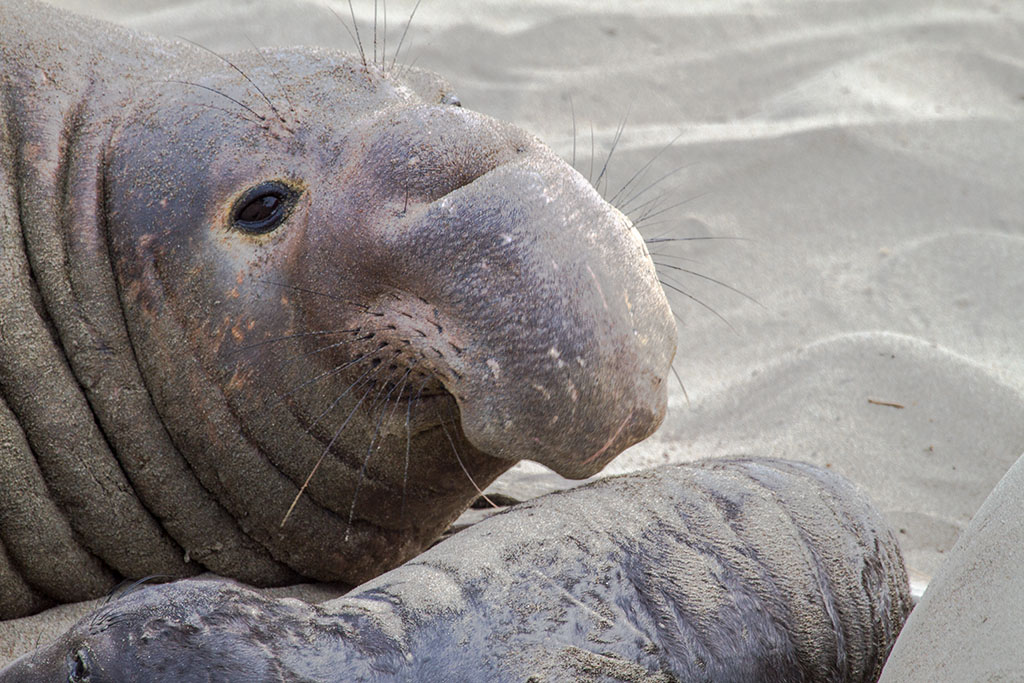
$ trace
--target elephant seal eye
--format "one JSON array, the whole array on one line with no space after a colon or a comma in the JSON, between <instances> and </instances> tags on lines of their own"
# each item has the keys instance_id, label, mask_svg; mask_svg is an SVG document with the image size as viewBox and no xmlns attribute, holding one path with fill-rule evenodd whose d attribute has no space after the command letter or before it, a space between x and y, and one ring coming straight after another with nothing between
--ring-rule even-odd
<instances>
[{"instance_id":1,"label":"elephant seal eye","mask_svg":"<svg viewBox=\"0 0 1024 683\"><path fill-rule=\"evenodd\" d=\"M297 198L296 192L288 186L278 181L267 181L250 188L237 200L231 214L231 226L242 232L256 235L269 233L278 227L287 217Z\"/></svg>"},{"instance_id":2,"label":"elephant seal eye","mask_svg":"<svg viewBox=\"0 0 1024 683\"><path fill-rule=\"evenodd\" d=\"M74 651L69 657L68 665L69 669L68 681L71 683L86 683L91 680L91 661L88 650L83 647Z\"/></svg>"}]
</instances>

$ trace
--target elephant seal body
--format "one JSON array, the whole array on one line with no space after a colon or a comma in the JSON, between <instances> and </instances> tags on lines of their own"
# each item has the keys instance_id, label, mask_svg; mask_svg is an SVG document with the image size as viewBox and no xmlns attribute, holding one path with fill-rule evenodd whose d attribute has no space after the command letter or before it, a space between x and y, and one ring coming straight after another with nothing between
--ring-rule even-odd
<instances>
[{"instance_id":1,"label":"elephant seal body","mask_svg":"<svg viewBox=\"0 0 1024 683\"><path fill-rule=\"evenodd\" d=\"M11 0L0 18L0 618L29 614L51 603L101 596L123 577L186 576L206 569L260 586L310 578L356 584L416 554L436 538L488 482L520 458L531 458L569 477L586 477L657 427L665 411L665 380L675 349L675 326L643 241L631 223L540 142L513 127L460 108L442 79L418 71L400 75L333 51L290 49L217 56L199 47L152 38L20 0Z\"/></svg>"},{"instance_id":2,"label":"elephant seal body","mask_svg":"<svg viewBox=\"0 0 1024 683\"><path fill-rule=\"evenodd\" d=\"M875 681L911 605L906 576L895 538L868 502L840 477L807 464L745 458L668 466L539 498L487 519L339 599L319 605L270 599L230 583L192 580L139 589L86 617L55 643L12 664L0 681L88 680L92 683L142 681L354 681L358 680L531 681Z\"/></svg>"}]
</instances>

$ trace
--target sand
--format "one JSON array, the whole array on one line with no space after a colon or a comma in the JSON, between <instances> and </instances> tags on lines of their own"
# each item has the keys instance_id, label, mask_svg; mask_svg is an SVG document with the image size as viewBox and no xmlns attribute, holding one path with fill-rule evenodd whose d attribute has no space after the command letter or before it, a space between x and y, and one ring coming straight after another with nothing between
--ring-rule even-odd
<instances>
[{"instance_id":1,"label":"sand","mask_svg":"<svg viewBox=\"0 0 1024 683\"><path fill-rule=\"evenodd\" d=\"M545 140L586 174L598 175L621 122L624 132L600 184L610 198L627 183L619 202L667 175L624 206L647 237L715 238L651 244L681 324L676 368L687 394L674 384L665 425L655 436L617 459L604 473L628 471L668 461L747 453L799 459L834 468L862 485L895 527L912 573L920 583L935 574L987 495L1024 450L1024 6L1020 2L840 0L828 2L706 0L702 2L602 0L425 0L416 16L399 61L441 72L454 84L465 106L514 122ZM351 50L351 40L338 20L318 2L134 2L63 0L59 4L141 29L193 39L217 50L246 49L251 45L317 44ZM68 606L24 621L0 623L0 659L35 642L39 626L59 629ZM572 484L528 463L505 475L492 489L522 497ZM387 50L393 52L411 3L391 0ZM369 0L356 0L362 15L373 17Z\"/></svg>"}]
</instances>

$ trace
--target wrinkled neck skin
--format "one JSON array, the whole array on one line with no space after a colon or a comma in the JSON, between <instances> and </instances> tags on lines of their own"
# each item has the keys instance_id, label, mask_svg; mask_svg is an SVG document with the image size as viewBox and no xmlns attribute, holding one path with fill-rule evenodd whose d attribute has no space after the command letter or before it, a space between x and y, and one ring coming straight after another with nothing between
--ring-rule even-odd
<instances>
[{"instance_id":1,"label":"wrinkled neck skin","mask_svg":"<svg viewBox=\"0 0 1024 683\"><path fill-rule=\"evenodd\" d=\"M395 74L335 52L282 50L230 55L231 64L197 48L154 40L135 44L134 57L112 67L101 49L58 82L73 84L36 124L19 127L22 222L51 225L52 249L30 249L34 271L59 274L40 281L41 303L99 423L133 482L151 457L123 432L113 394L135 406L172 445L160 457L181 458L191 476L277 561L309 577L356 583L401 562L433 540L490 481L521 458L535 459L570 477L587 477L659 425L665 409L664 379L675 351L675 328L643 242L630 223L540 142L512 126L442 103L448 87L439 79L416 74L414 89ZM281 227L265 234L247 234L233 222L246 193L266 181L288 188L294 200ZM137 392L121 392L105 383L110 365L137 367ZM49 169L24 158L41 152L54 156Z\"/></svg>"}]
</instances>

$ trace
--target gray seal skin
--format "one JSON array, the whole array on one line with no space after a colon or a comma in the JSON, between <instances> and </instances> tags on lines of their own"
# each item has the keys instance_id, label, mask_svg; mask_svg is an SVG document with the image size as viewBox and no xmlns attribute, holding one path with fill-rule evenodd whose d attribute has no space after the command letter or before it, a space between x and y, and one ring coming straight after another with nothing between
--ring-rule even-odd
<instances>
[{"instance_id":1,"label":"gray seal skin","mask_svg":"<svg viewBox=\"0 0 1024 683\"><path fill-rule=\"evenodd\" d=\"M356 585L427 548L488 482L521 458L535 460L570 478L587 477L659 425L667 403L665 381L675 350L676 327L642 238L631 223L541 142L514 127L463 109L441 78L412 70L393 71L342 53L317 49L264 50L221 57L197 46L149 37L22 0L6 0L0 23L0 619L29 614L53 603L102 596L123 577L192 575L206 569L256 585L289 583L301 576Z\"/></svg>"},{"instance_id":2,"label":"gray seal skin","mask_svg":"<svg viewBox=\"0 0 1024 683\"><path fill-rule=\"evenodd\" d=\"M138 589L87 616L54 643L14 662L0 676L1 683L65 680L95 683L143 681L576 681L875 681L912 604L897 541L873 507L845 479L812 465L768 459L733 459L675 465L600 481L571 491L544 496L487 519L342 597L319 605L269 598L229 582L192 580Z\"/></svg>"}]
</instances>

